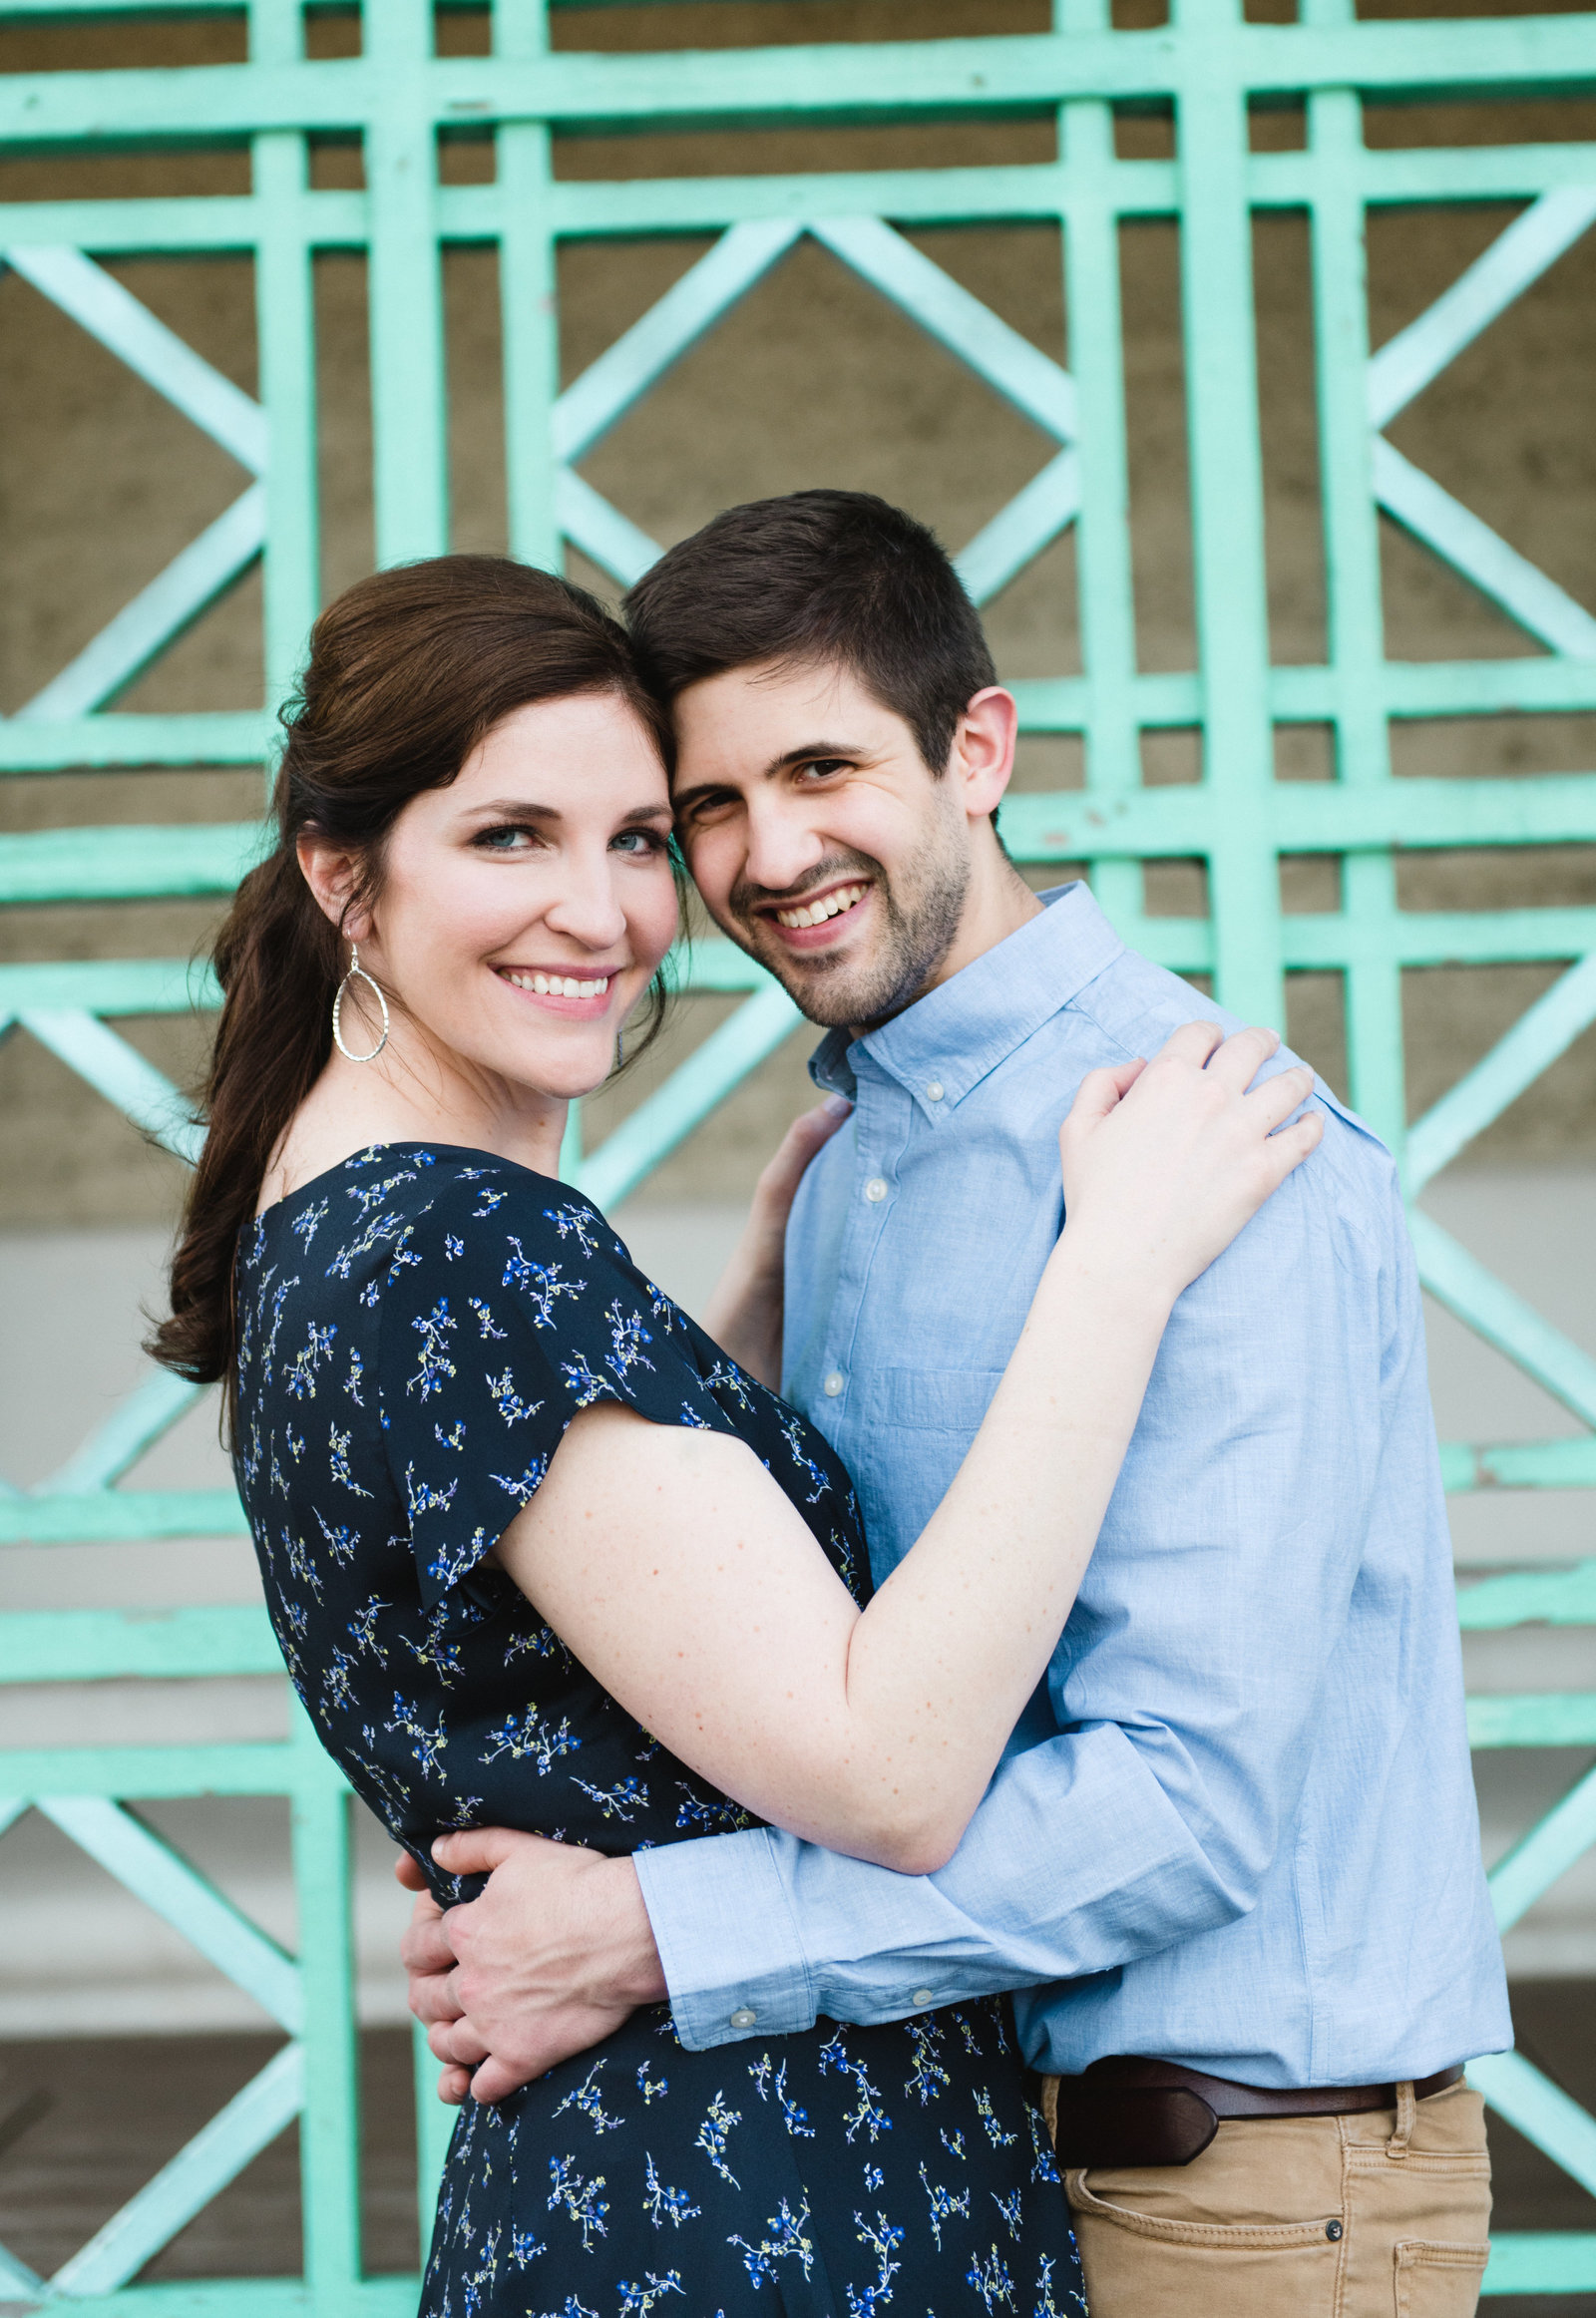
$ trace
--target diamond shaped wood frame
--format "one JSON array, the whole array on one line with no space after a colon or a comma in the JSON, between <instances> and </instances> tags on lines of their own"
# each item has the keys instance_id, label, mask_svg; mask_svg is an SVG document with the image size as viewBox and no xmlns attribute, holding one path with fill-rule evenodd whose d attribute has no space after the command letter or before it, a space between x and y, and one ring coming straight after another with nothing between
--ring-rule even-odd
<instances>
[{"instance_id":1,"label":"diamond shaped wood frame","mask_svg":"<svg viewBox=\"0 0 1596 2318\"><path fill-rule=\"evenodd\" d=\"M1596 618L1384 440L1395 414L1596 219L1596 158L1587 145L1370 150L1363 108L1413 94L1576 93L1596 79L1596 16L1357 22L1351 0L1305 0L1296 25L1247 25L1238 0L1177 0L1167 29L1115 33L1104 0L1057 0L1051 35L639 57L549 52L544 0L494 0L491 58L434 58L427 0L374 0L359 59L306 62L301 0L246 0L251 60L241 67L17 76L0 82L0 150L245 140L253 158L249 195L0 204L4 258L222 443L256 481L0 733L0 775L90 766L268 764L271 703L287 685L316 605L317 527L311 255L331 247L369 255L377 549L384 562L438 552L448 541L440 247L492 242L502 267L510 534L517 554L557 564L566 538L622 580L643 569L655 546L577 472L584 450L806 231L1038 421L1060 449L959 558L974 594L993 594L1069 522L1077 525L1083 675L1017 684L1025 728L1084 736L1086 790L1011 800L1004 836L1023 860L1084 860L1125 938L1181 971L1207 971L1238 1011L1278 1020L1287 969L1344 975L1353 1101L1401 1150L1413 1195L1596 1019L1596 910L1400 913L1393 860L1399 849L1596 842L1596 774L1466 781L1391 777L1392 718L1596 711ZM337 1781L298 1725L289 1748L78 1750L7 1758L6 1790L72 1811L200 1786L296 1796L305 2014L306 2281L185 2288L184 2309L397 2310L414 2286L360 2280L354 2213L345 1865ZM1142 216L1181 224L1199 666L1149 675L1136 665L1118 300L1118 228ZM1311 226L1331 641L1324 666L1271 665L1266 616L1249 235L1255 209L1305 210ZM1020 167L570 184L551 168L555 130L1023 113L1057 120L1058 161ZM129 1115L191 1154L195 1137L172 1090L110 1023L207 1001L176 961L0 967L0 1024L37 1036ZM1416 1211L1418 1253L1430 1291L1581 1418L1584 1436L1539 1444L1448 1443L1448 1487L1596 1487L1596 1362ZM157 1537L236 1527L232 1499L114 1486L190 1400L185 1388L154 1377L37 1492L0 1494L0 1539ZM254 825L44 833L0 839L0 905L228 891L258 840ZM0 1680L205 1674L276 1667L261 1619L195 1609L149 1625L108 1613L0 1618ZM744 993L735 1014L580 1170L596 1197L618 1199L790 1030L793 1009L735 951L701 945L691 987ZM1399 997L1405 966L1559 961L1563 976L1420 1122L1405 1123ZM712 249L568 391L558 392L555 250L572 236L711 231ZM115 695L256 553L263 555L267 701L237 715L128 715ZM1486 199L1523 201L1522 214L1426 313L1372 356L1362 267L1369 206ZM1067 375L918 253L901 228L982 219L1061 224L1072 346ZM1377 543L1381 509L1504 608L1545 650L1517 660L1397 662L1386 658ZM261 347L259 404L230 386L125 293L97 259L239 249L254 257ZM1487 2098L1579 2181L1596 2190L1596 2121L1514 2057L1475 2066ZM1596 1778L1585 1778L1528 1834L1491 1878L1504 1928L1596 1840ZM1460 1596L1464 1628L1596 1623L1596 1564L1488 1579ZM1470 1703L1475 1745L1596 1744L1596 1697L1540 1693ZM1596 2234L1497 2238L1485 2293L1596 2289ZM1209 863L1211 920L1146 917L1140 865L1195 854ZM1308 851L1342 858L1342 908L1282 918L1278 859ZM1140 98L1174 105L1178 160L1118 160L1111 106ZM1142 786L1140 734L1199 727L1207 775L1191 788ZM1273 731L1300 722L1335 729L1335 782L1277 783ZM496 183L440 187L436 133L466 122L494 129ZM324 130L364 136L365 193L311 191L305 139ZM1306 101L1304 151L1251 154L1247 102L1284 93ZM80 2307L158 2310L160 2293L121 2287L102 2263ZM51 14L154 15L157 0L49 0ZM39 13L40 0L0 0L0 21Z\"/></svg>"}]
</instances>

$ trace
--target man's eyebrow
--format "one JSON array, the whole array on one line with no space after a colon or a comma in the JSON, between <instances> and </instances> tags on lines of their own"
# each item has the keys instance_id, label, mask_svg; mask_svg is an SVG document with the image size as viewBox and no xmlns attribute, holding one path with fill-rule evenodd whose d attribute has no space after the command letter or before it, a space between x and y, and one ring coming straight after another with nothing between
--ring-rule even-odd
<instances>
[{"instance_id":1,"label":"man's eyebrow","mask_svg":"<svg viewBox=\"0 0 1596 2318\"><path fill-rule=\"evenodd\" d=\"M800 764L826 759L858 759L867 753L859 744L823 739L801 744L783 751L763 765L757 778L769 779ZM672 802L677 812L697 798L728 786L725 781L709 779L673 791Z\"/></svg>"},{"instance_id":2,"label":"man's eyebrow","mask_svg":"<svg viewBox=\"0 0 1596 2318\"><path fill-rule=\"evenodd\" d=\"M766 778L798 764L823 759L856 759L867 752L858 744L845 741L820 739L788 749L770 761L765 770Z\"/></svg>"}]
</instances>

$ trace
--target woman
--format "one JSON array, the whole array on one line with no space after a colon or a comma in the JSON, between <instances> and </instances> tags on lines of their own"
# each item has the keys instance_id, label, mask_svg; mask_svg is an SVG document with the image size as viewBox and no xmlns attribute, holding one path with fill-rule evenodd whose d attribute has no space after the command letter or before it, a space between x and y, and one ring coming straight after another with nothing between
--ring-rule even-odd
<instances>
[{"instance_id":1,"label":"woman","mask_svg":"<svg viewBox=\"0 0 1596 2318\"><path fill-rule=\"evenodd\" d=\"M429 1846L447 1828L501 1822L617 1852L763 1819L908 1873L934 1869L953 1851L1060 1632L1122 1457L1170 1305L1318 1138L1298 1071L1244 1093L1272 1038L1184 1031L1155 1063L1090 1079L1060 1135L1068 1220L987 1423L912 1555L866 1607L864 1547L849 1481L822 1439L637 1273L596 1209L556 1179L567 1104L607 1075L622 1024L656 979L677 924L663 730L608 616L556 579L491 559L456 558L376 576L319 620L277 787L278 847L243 884L215 955L225 998L207 1095L209 1121L157 1352L184 1374L225 1381L238 1479L292 1681L350 1781L450 1901ZM680 2050L659 2007L498 2106L468 2106L453 2136L423 2301L428 2313L643 2313L678 2300L696 2318L776 2306L790 2314L1079 2308L1079 2281L1061 2188L998 2003L868 2030L833 2027L703 2056ZM732 1337L759 1342L758 1286L749 1271Z\"/></svg>"}]
</instances>

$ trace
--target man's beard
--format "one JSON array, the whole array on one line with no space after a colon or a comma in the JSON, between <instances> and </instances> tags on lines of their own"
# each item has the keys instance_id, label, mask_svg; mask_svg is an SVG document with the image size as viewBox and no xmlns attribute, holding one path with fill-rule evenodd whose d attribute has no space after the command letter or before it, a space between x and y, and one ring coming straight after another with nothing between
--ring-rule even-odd
<instances>
[{"instance_id":1,"label":"man's beard","mask_svg":"<svg viewBox=\"0 0 1596 2318\"><path fill-rule=\"evenodd\" d=\"M727 904L745 946L773 972L809 1019L822 1026L879 1025L921 997L953 947L969 888L972 867L964 850L951 847L933 856L908 892L895 892L881 864L862 854L840 854L819 865L803 891L814 892L842 877L869 879L880 916L878 936L862 958L822 952L794 955L786 950L759 910L765 890L738 883Z\"/></svg>"}]
</instances>

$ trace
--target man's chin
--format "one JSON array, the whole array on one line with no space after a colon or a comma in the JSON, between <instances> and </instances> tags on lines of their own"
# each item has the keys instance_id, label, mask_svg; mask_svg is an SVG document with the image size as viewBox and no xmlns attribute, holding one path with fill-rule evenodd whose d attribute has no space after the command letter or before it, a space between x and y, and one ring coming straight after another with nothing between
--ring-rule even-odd
<instances>
[{"instance_id":1,"label":"man's chin","mask_svg":"<svg viewBox=\"0 0 1596 2318\"><path fill-rule=\"evenodd\" d=\"M753 955L775 976L809 1021L822 1028L872 1024L899 1010L907 1000L893 992L883 997L882 976L873 976L850 962L820 954L797 962L786 952L776 957L757 950Z\"/></svg>"}]
</instances>

